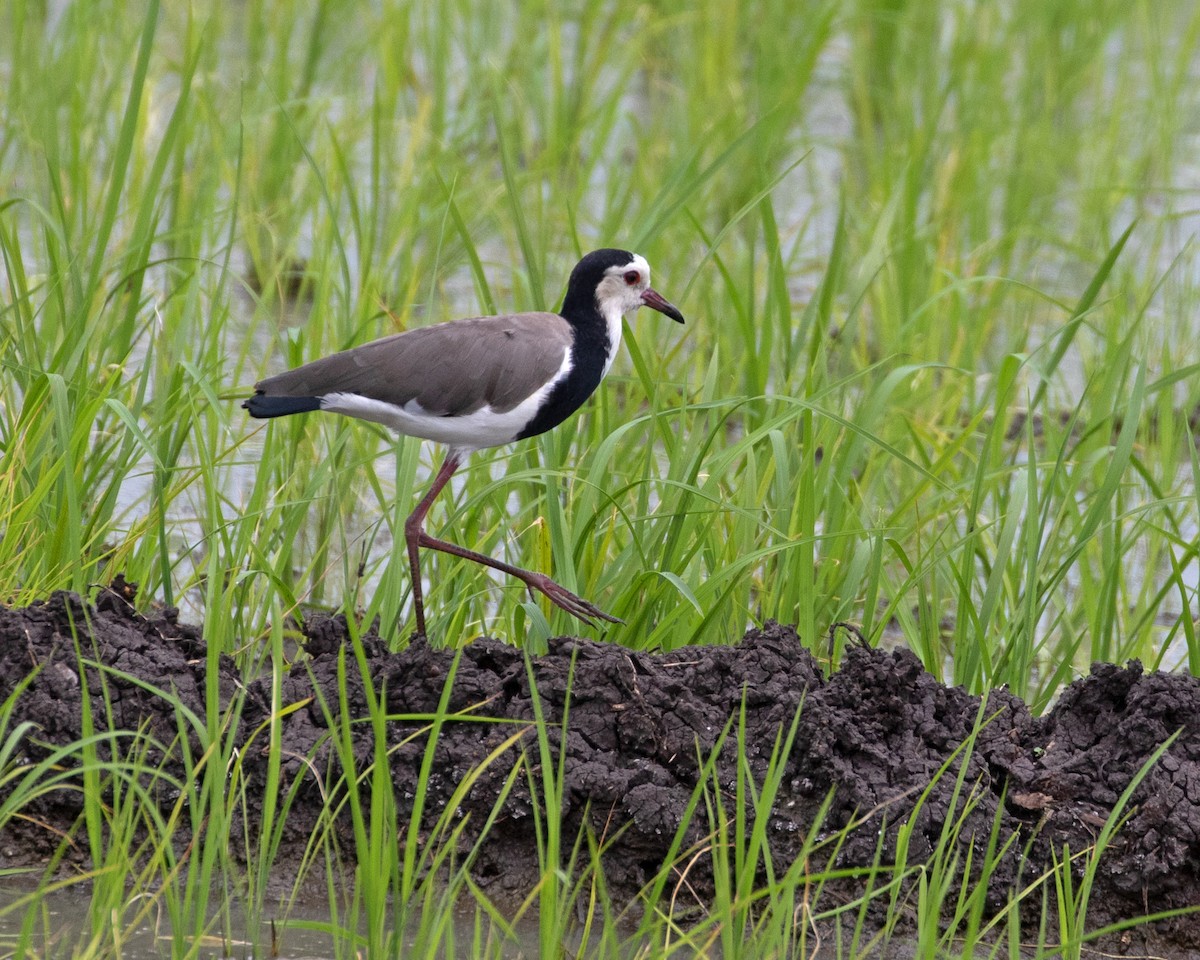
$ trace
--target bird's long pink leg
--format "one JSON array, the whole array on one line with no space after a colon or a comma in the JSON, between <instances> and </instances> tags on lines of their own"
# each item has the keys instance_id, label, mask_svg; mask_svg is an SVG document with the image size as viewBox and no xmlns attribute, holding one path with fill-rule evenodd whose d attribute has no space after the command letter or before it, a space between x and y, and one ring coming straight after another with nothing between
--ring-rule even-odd
<instances>
[{"instance_id":1,"label":"bird's long pink leg","mask_svg":"<svg viewBox=\"0 0 1200 960\"><path fill-rule=\"evenodd\" d=\"M422 531L419 535L420 546L430 548L482 564L510 575L522 581L530 591L537 590L549 598L555 605L591 626L595 625L590 618L594 617L612 623L624 623L624 621L609 614L563 587L544 574L538 573L514 566L452 543L434 538Z\"/></svg>"},{"instance_id":2,"label":"bird's long pink leg","mask_svg":"<svg viewBox=\"0 0 1200 960\"><path fill-rule=\"evenodd\" d=\"M418 547L425 547L488 566L521 580L530 591L537 590L549 598L555 605L591 626L593 617L613 623L624 623L558 584L546 575L523 569L449 542L432 537L423 531L423 522L431 504L459 465L460 460L450 455L443 464L430 489L406 522L405 532L414 586L414 600L419 636L425 637L424 616L419 584Z\"/></svg>"},{"instance_id":3,"label":"bird's long pink leg","mask_svg":"<svg viewBox=\"0 0 1200 960\"><path fill-rule=\"evenodd\" d=\"M433 502L462 462L457 456L450 454L446 458L426 493L405 522L405 537L410 567L414 608L417 625L417 637L425 639L426 631L419 564L419 547L425 518Z\"/></svg>"}]
</instances>

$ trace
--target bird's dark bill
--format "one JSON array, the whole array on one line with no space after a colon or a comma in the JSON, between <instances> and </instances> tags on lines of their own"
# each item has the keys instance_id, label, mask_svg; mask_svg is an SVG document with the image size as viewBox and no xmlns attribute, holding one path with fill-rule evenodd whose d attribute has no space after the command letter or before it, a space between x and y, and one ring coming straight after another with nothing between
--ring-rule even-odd
<instances>
[{"instance_id":1,"label":"bird's dark bill","mask_svg":"<svg viewBox=\"0 0 1200 960\"><path fill-rule=\"evenodd\" d=\"M683 315L676 307L651 288L647 288L642 294L642 303L682 324L685 322Z\"/></svg>"}]
</instances>

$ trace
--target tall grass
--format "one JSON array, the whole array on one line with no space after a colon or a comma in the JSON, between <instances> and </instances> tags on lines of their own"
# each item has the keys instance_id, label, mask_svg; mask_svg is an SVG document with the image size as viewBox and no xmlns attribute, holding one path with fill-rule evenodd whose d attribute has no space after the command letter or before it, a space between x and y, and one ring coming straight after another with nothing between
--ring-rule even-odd
<instances>
[{"instance_id":1,"label":"tall grass","mask_svg":"<svg viewBox=\"0 0 1200 960\"><path fill-rule=\"evenodd\" d=\"M478 454L429 517L434 533L548 573L626 621L602 636L638 648L729 642L766 617L798 623L806 643L822 644L830 622L857 621L870 641L906 643L933 673L977 691L1005 683L1039 709L1092 658L1200 668L1196 628L1200 467L1189 417L1200 407L1191 140L1200 8L1183 0L1024 0L1001 6L945 0L708 0L683 8L654 3L378 3L117 4L13 4L0 11L0 448L0 597L19 602L125 575L205 625L211 660L228 653L248 673L282 674L287 617L309 604L377 617L394 640L412 630L402 525L438 453L368 425L314 417L255 424L237 406L257 377L388 332L469 314L556 306L577 255L600 244L633 247L652 262L655 285L688 315L682 330L640 315L609 380L570 424L538 440ZM431 554L422 558L432 636L454 646L486 630L527 646L583 626L474 564ZM221 703L213 670L205 718L180 717L181 733L201 744L186 815L237 832L226 780L238 706ZM389 813L375 794L354 814L364 842L386 830ZM386 899L383 886L357 905L375 949ZM586 856L573 838L546 836L553 861ZM204 885L230 868L212 852L191 881ZM134 733L114 754L138 765L144 748ZM261 908L266 866L256 865L249 898ZM203 911L175 916L177 927L198 932ZM83 769L107 769L80 744Z\"/></svg>"},{"instance_id":2,"label":"tall grass","mask_svg":"<svg viewBox=\"0 0 1200 960\"><path fill-rule=\"evenodd\" d=\"M928 667L976 690L1004 682L1042 703L1089 658L1193 664L1197 510L1185 417L1199 401L1191 342L1196 263L1185 216L1187 93L1199 19L1189 4L1031 4L982 12L958 3L709 3L681 13L615 0L554 10L535 4L390 6L344 15L333 4L253 3L242 8L12 7L0 49L11 83L0 162L5 403L0 408L0 584L14 600L94 583L122 570L161 598L210 619L215 584L238 638L267 637L273 617L307 603L361 608L398 637L408 630L410 596L399 528L437 453L364 424L300 418L266 427L247 421L235 402L257 376L393 330L481 311L553 307L575 256L600 243L636 246L691 319L682 333L640 316L612 378L572 424L549 437L481 454L430 519L440 533L554 575L628 621L604 636L637 647L728 641L762 617L795 621L814 643L831 621L850 618L917 649ZM525 643L579 624L456 557L423 557L434 635L451 644L488 630Z\"/></svg>"}]
</instances>

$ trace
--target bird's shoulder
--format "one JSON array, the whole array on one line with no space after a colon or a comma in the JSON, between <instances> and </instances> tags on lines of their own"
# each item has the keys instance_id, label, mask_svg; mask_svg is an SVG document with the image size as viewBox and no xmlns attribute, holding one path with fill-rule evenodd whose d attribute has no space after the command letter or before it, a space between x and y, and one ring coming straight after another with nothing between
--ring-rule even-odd
<instances>
[{"instance_id":1,"label":"bird's shoulder","mask_svg":"<svg viewBox=\"0 0 1200 960\"><path fill-rule=\"evenodd\" d=\"M560 315L547 312L525 312L516 314L470 317L410 328L347 350L361 363L372 363L381 355L395 357L416 352L440 354L465 349L535 349L540 343L551 348L569 346L572 340L572 326Z\"/></svg>"},{"instance_id":2,"label":"bird's shoulder","mask_svg":"<svg viewBox=\"0 0 1200 960\"><path fill-rule=\"evenodd\" d=\"M560 315L541 311L506 315L466 318L409 330L360 347L354 350L356 365L369 372L373 396L400 404L415 400L423 409L445 416L467 415L485 405L501 411L514 407L560 371L572 347L572 326Z\"/></svg>"}]
</instances>

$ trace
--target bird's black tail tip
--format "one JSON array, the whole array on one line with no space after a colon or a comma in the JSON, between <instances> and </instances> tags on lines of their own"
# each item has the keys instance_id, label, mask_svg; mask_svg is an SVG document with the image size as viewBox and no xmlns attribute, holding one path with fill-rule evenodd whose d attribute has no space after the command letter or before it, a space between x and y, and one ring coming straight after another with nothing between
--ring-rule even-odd
<instances>
[{"instance_id":1,"label":"bird's black tail tip","mask_svg":"<svg viewBox=\"0 0 1200 960\"><path fill-rule=\"evenodd\" d=\"M252 417L262 419L278 417L299 413L320 410L320 397L298 397L268 396L262 393L258 393L243 402L242 407L248 411Z\"/></svg>"}]
</instances>

